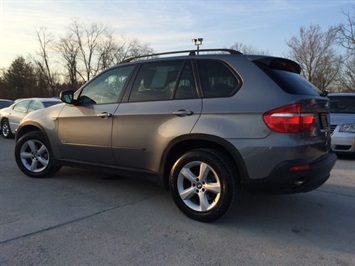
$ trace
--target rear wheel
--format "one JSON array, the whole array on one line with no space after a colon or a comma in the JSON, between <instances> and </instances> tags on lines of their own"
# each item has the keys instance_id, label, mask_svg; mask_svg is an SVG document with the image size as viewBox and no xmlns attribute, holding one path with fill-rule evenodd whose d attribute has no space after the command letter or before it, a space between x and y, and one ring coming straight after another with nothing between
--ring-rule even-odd
<instances>
[{"instance_id":1,"label":"rear wheel","mask_svg":"<svg viewBox=\"0 0 355 266\"><path fill-rule=\"evenodd\" d=\"M1 123L1 132L3 136L3 137L8 138L14 137L13 136L13 135L11 131L9 123L7 119L4 119Z\"/></svg>"},{"instance_id":2,"label":"rear wheel","mask_svg":"<svg viewBox=\"0 0 355 266\"><path fill-rule=\"evenodd\" d=\"M16 162L21 171L28 176L36 178L40 178L47 177L53 174L59 170L60 166L55 165L52 154L50 148L41 132L29 132L23 136L17 141L15 149L15 156Z\"/></svg>"},{"instance_id":3,"label":"rear wheel","mask_svg":"<svg viewBox=\"0 0 355 266\"><path fill-rule=\"evenodd\" d=\"M239 181L234 179L237 177L232 164L228 158L218 151L207 149L197 149L188 152L181 156L176 162L171 170L170 179L170 185L174 201L178 207L184 214L193 219L204 222L210 222L219 219L227 212L233 201L238 187Z\"/></svg>"}]
</instances>

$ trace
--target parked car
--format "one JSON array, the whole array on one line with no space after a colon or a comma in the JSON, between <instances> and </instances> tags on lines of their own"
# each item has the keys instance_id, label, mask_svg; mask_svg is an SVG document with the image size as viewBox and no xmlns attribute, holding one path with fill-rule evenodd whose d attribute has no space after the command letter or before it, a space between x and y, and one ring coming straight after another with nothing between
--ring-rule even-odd
<instances>
[{"instance_id":1,"label":"parked car","mask_svg":"<svg viewBox=\"0 0 355 266\"><path fill-rule=\"evenodd\" d=\"M6 99L0 99L0 112L1 110L1 109L5 108L13 104L14 102L14 101ZM1 125L0 127L0 134L1 132Z\"/></svg>"},{"instance_id":2,"label":"parked car","mask_svg":"<svg viewBox=\"0 0 355 266\"><path fill-rule=\"evenodd\" d=\"M14 101L6 99L0 99L0 109L2 109L11 105L15 102Z\"/></svg>"},{"instance_id":3,"label":"parked car","mask_svg":"<svg viewBox=\"0 0 355 266\"><path fill-rule=\"evenodd\" d=\"M8 107L0 110L0 118L1 132L4 138L9 138L13 136L22 118L29 113L39 109L43 109L50 106L61 103L61 99L51 98L28 98L26 99L22 99L17 101Z\"/></svg>"},{"instance_id":4,"label":"parked car","mask_svg":"<svg viewBox=\"0 0 355 266\"><path fill-rule=\"evenodd\" d=\"M227 211L234 200L239 198L242 190L251 189L260 189L277 193L291 193L312 191L322 185L329 177L337 157L330 148L329 99L319 90L300 75L300 66L294 61L278 57L244 55L234 50L222 49L211 50L185 51L157 54L150 59L133 58L104 71L75 92L71 91L62 92L60 97L66 104L29 114L21 122L16 135L15 157L18 166L25 175L39 178L48 177L65 165L91 167L113 171L121 174L155 178L170 189L177 207L187 216L198 221L209 222L222 217Z\"/></svg>"},{"instance_id":5,"label":"parked car","mask_svg":"<svg viewBox=\"0 0 355 266\"><path fill-rule=\"evenodd\" d=\"M333 151L338 154L355 154L355 93L332 93L328 95L330 102L330 119L332 138L331 137Z\"/></svg>"}]
</instances>

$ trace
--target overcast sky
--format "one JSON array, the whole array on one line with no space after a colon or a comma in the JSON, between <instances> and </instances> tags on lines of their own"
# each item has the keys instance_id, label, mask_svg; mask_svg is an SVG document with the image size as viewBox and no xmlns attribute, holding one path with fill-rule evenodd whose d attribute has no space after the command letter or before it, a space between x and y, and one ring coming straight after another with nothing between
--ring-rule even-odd
<instances>
[{"instance_id":1,"label":"overcast sky","mask_svg":"<svg viewBox=\"0 0 355 266\"><path fill-rule=\"evenodd\" d=\"M204 0L139 0L125 1L113 0L109 1L75 0L0 0L0 68L9 66L18 55L27 58L29 54L34 54L39 47L36 37L36 29L45 26L48 32L53 34L55 38L61 37L74 19L88 26L92 23L100 23L109 27L118 36L123 35L130 38L136 38L142 42L147 43L157 52L185 49L195 49L190 39L200 37L204 38L203 48L224 48L229 47L238 42L251 46L259 50L269 51L272 55L283 56L288 50L286 43L291 37L297 35L301 26L307 27L312 24L319 24L325 32L329 27L346 21L346 17L342 12L349 12L355 4L355 0L230 0L226 1Z\"/></svg>"}]
</instances>

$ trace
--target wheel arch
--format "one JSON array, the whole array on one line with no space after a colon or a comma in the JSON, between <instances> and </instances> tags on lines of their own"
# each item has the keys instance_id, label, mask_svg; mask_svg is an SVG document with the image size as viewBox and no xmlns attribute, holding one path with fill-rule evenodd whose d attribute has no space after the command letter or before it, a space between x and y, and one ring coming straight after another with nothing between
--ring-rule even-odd
<instances>
[{"instance_id":1,"label":"wheel arch","mask_svg":"<svg viewBox=\"0 0 355 266\"><path fill-rule=\"evenodd\" d=\"M2 117L0 122L0 126L3 122L3 121L7 120L8 122L8 118L6 117Z\"/></svg>"},{"instance_id":2,"label":"wheel arch","mask_svg":"<svg viewBox=\"0 0 355 266\"><path fill-rule=\"evenodd\" d=\"M24 123L16 130L15 135L15 140L16 142L24 135L29 132L31 132L35 131L39 132L43 135L45 139L47 144L53 153L54 153L53 144L50 140L49 142L49 138L46 132L42 126L38 123L32 121L29 123Z\"/></svg>"},{"instance_id":3,"label":"wheel arch","mask_svg":"<svg viewBox=\"0 0 355 266\"><path fill-rule=\"evenodd\" d=\"M48 138L44 130L39 124L35 123L34 124L32 123L24 123L16 130L15 135L15 140L17 141L24 135L29 132L36 131L41 132L47 141L48 141Z\"/></svg>"},{"instance_id":4,"label":"wheel arch","mask_svg":"<svg viewBox=\"0 0 355 266\"><path fill-rule=\"evenodd\" d=\"M6 120L8 122L8 126L11 134L14 134L14 132L12 132L11 126L9 120L9 118L7 117L2 117L0 122L0 126L1 128L3 124Z\"/></svg>"},{"instance_id":5,"label":"wheel arch","mask_svg":"<svg viewBox=\"0 0 355 266\"><path fill-rule=\"evenodd\" d=\"M222 138L210 135L202 134L191 134L189 135L181 136L175 139L168 145L163 154L159 171L161 177L161 181L166 188L169 189L169 179L170 171L178 158L187 151L195 149L212 149L217 150L222 153L230 159L234 166L237 174L241 179L242 184L247 176L247 172L246 167L242 158L239 152L231 143L226 140Z\"/></svg>"}]
</instances>

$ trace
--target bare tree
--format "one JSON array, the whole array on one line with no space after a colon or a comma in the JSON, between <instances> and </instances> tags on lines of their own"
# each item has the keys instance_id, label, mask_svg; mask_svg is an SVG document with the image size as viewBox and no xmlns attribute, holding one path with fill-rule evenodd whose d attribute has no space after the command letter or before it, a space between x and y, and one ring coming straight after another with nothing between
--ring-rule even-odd
<instances>
[{"instance_id":1,"label":"bare tree","mask_svg":"<svg viewBox=\"0 0 355 266\"><path fill-rule=\"evenodd\" d=\"M270 52L268 51L260 50L252 46L243 44L244 43L236 42L235 44L230 47L230 49L234 49L242 53L247 54L252 54L263 55L270 54Z\"/></svg>"},{"instance_id":2,"label":"bare tree","mask_svg":"<svg viewBox=\"0 0 355 266\"><path fill-rule=\"evenodd\" d=\"M114 38L114 34L109 28L99 24L94 23L89 26L81 24L77 21L73 21L69 26L66 36L61 38L56 46L63 61L66 69L66 74L73 90L79 84L87 81L101 71L115 64L119 63L128 57L152 53L153 51L148 44L142 43L136 39L129 39L121 36L118 40Z\"/></svg>"},{"instance_id":3,"label":"bare tree","mask_svg":"<svg viewBox=\"0 0 355 266\"><path fill-rule=\"evenodd\" d=\"M343 12L346 18L346 23L340 24L337 28L337 40L340 45L345 48L346 52L345 60L343 65L341 78L339 78L340 91L350 91L355 92L355 6L353 6L353 13L347 12Z\"/></svg>"},{"instance_id":4,"label":"bare tree","mask_svg":"<svg viewBox=\"0 0 355 266\"><path fill-rule=\"evenodd\" d=\"M44 27L42 27L38 30L36 30L37 38L39 42L40 46L40 49L38 53L39 59L35 59L35 62L42 74L41 76L46 80L47 85L51 95L54 96L56 95L55 82L56 84L55 79L56 73L53 72L50 65L50 59L49 52L51 48L51 44L53 43L53 37L51 34L47 33L47 29Z\"/></svg>"},{"instance_id":5,"label":"bare tree","mask_svg":"<svg viewBox=\"0 0 355 266\"><path fill-rule=\"evenodd\" d=\"M115 59L114 56L116 49L117 51L118 44L115 42L112 34L106 33L105 39L98 45L99 58L100 66L99 64L100 70L101 70L105 69L111 66L115 63Z\"/></svg>"},{"instance_id":6,"label":"bare tree","mask_svg":"<svg viewBox=\"0 0 355 266\"><path fill-rule=\"evenodd\" d=\"M349 12L343 12L347 19L347 22L345 23L340 24L337 28L337 40L341 46L343 46L351 55L355 55L355 6L353 6L353 15Z\"/></svg>"},{"instance_id":7,"label":"bare tree","mask_svg":"<svg viewBox=\"0 0 355 266\"><path fill-rule=\"evenodd\" d=\"M79 51L79 58L81 61L84 68L83 71L77 71L84 81L88 81L91 77L97 74L100 69L100 55L98 51L103 38L107 32L107 28L103 26L96 23L92 23L88 28L76 21L73 21L72 25L69 27L70 31L74 34L75 38Z\"/></svg>"},{"instance_id":8,"label":"bare tree","mask_svg":"<svg viewBox=\"0 0 355 266\"><path fill-rule=\"evenodd\" d=\"M117 64L131 57L135 57L145 55L153 54L154 50L146 43L141 43L138 39L132 38L134 39L123 37L125 36L121 36L121 39L115 51L114 52L115 64Z\"/></svg>"},{"instance_id":9,"label":"bare tree","mask_svg":"<svg viewBox=\"0 0 355 266\"><path fill-rule=\"evenodd\" d=\"M339 80L340 86L340 91L349 92L355 92L355 55L353 55L349 58L348 58L344 64L344 67L341 78Z\"/></svg>"},{"instance_id":10,"label":"bare tree","mask_svg":"<svg viewBox=\"0 0 355 266\"><path fill-rule=\"evenodd\" d=\"M333 47L336 43L336 30L332 27L325 32L322 31L319 25L312 25L307 28L303 27L300 28L298 36L293 36L287 43L291 50L289 56L301 65L303 76L322 90L324 90L329 87L334 82L335 82L340 70L341 62L341 56L337 55Z\"/></svg>"},{"instance_id":11,"label":"bare tree","mask_svg":"<svg viewBox=\"0 0 355 266\"><path fill-rule=\"evenodd\" d=\"M79 47L73 36L74 35L70 32L69 32L66 37L61 37L56 46L56 49L60 55L63 61L64 68L66 69L66 74L63 75L67 77L70 89L74 90L78 89L79 84L78 77L78 61Z\"/></svg>"}]
</instances>

